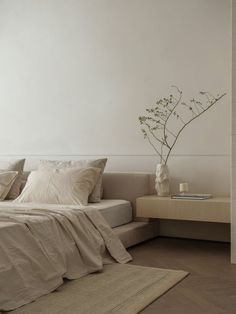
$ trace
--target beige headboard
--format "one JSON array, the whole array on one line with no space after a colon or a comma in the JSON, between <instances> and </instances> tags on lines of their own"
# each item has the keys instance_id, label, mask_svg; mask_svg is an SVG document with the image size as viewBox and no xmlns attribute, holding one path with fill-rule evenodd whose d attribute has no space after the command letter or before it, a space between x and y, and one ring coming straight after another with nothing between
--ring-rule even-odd
<instances>
[{"instance_id":1,"label":"beige headboard","mask_svg":"<svg viewBox=\"0 0 236 314\"><path fill-rule=\"evenodd\" d=\"M122 199L127 200L131 202L134 209L136 204L136 198L141 196L155 193L154 184L155 177L154 174L148 173L130 173L112 172L108 172L103 174L103 189L104 187L103 196L104 199Z\"/></svg>"}]
</instances>

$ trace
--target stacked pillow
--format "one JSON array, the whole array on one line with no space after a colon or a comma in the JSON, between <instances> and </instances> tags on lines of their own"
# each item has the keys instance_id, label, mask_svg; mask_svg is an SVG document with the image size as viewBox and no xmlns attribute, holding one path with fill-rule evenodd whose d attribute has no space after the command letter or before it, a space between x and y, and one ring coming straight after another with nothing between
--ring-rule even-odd
<instances>
[{"instance_id":1,"label":"stacked pillow","mask_svg":"<svg viewBox=\"0 0 236 314\"><path fill-rule=\"evenodd\" d=\"M89 202L93 203L100 202L101 198L102 184L102 177L106 164L107 160L105 157L104 159L86 160L76 160L64 161L42 160L40 161L38 169L41 170L63 169L69 169L73 168L78 169L84 168L91 167L99 168L101 170L97 181L94 186L93 190L89 196Z\"/></svg>"},{"instance_id":2,"label":"stacked pillow","mask_svg":"<svg viewBox=\"0 0 236 314\"><path fill-rule=\"evenodd\" d=\"M16 159L12 160L13 159L5 161L0 160L0 182L2 194L1 193L0 200L8 199L6 200L12 200L16 199L19 195L22 182L22 179L21 181L25 160L26 159Z\"/></svg>"},{"instance_id":3,"label":"stacked pillow","mask_svg":"<svg viewBox=\"0 0 236 314\"><path fill-rule=\"evenodd\" d=\"M100 202L102 192L102 176L107 160L108 159L98 159L94 160L81 160L61 161L41 160L37 171L32 171L29 176L25 186L20 196L14 201L19 202L32 202L39 203L58 204L73 205L77 204L82 205L86 205L90 202Z\"/></svg>"},{"instance_id":4,"label":"stacked pillow","mask_svg":"<svg viewBox=\"0 0 236 314\"><path fill-rule=\"evenodd\" d=\"M47 203L48 204L83 205L87 205L89 195L92 191L96 182L97 182L100 172L100 168L89 167L91 168L73 169L58 169L32 171L28 178L26 185L21 194L16 201L19 202Z\"/></svg>"},{"instance_id":5,"label":"stacked pillow","mask_svg":"<svg viewBox=\"0 0 236 314\"><path fill-rule=\"evenodd\" d=\"M8 194L15 181L18 174L18 172L16 171L7 171L1 170L0 173L0 201L4 200Z\"/></svg>"}]
</instances>

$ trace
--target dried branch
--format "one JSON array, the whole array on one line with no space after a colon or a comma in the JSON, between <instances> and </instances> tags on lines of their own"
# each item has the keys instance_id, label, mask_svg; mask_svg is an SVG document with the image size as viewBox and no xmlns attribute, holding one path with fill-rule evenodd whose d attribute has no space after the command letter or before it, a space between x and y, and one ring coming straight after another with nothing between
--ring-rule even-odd
<instances>
[{"instance_id":1,"label":"dried branch","mask_svg":"<svg viewBox=\"0 0 236 314\"><path fill-rule=\"evenodd\" d=\"M200 116L209 109L217 102L226 95L225 93L221 95L214 96L208 92L201 91L200 94L206 98L206 101L204 102L196 100L194 98L189 101L189 104L185 102L181 102L182 98L182 91L176 86L171 86L176 89L178 96L176 97L171 94L168 98L164 98L157 100L155 108L146 109L146 112L150 115L139 117L139 123L147 129L142 129L144 136L156 152L160 158L160 162L166 164L171 152L177 141L180 135L187 125ZM173 116L182 123L178 131L176 130L177 133L172 132L169 124L173 123L173 119L169 119ZM166 147L167 153L165 159L164 157L163 148ZM184 112L185 116L184 118L180 105L186 109ZM159 150L154 144L153 140L159 144L160 148ZM148 134L148 132L152 136L152 141Z\"/></svg>"},{"instance_id":2,"label":"dried branch","mask_svg":"<svg viewBox=\"0 0 236 314\"><path fill-rule=\"evenodd\" d=\"M218 101L226 95L226 93L223 94L217 98L212 102L211 101L211 105L210 105L205 109L197 115L195 116L186 123L185 124L179 131L177 134L177 135L169 151L165 160L165 164L167 163L168 159L173 148L177 141L177 140L184 129L187 125L188 125L194 120L200 116L209 109Z\"/></svg>"},{"instance_id":3,"label":"dried branch","mask_svg":"<svg viewBox=\"0 0 236 314\"><path fill-rule=\"evenodd\" d=\"M149 143L153 148L156 152L160 158L160 159L161 164L164 160L162 154L162 147L161 150L161 154L152 142L149 137L145 129L142 129L143 135L144 133L144 138L147 138Z\"/></svg>"}]
</instances>

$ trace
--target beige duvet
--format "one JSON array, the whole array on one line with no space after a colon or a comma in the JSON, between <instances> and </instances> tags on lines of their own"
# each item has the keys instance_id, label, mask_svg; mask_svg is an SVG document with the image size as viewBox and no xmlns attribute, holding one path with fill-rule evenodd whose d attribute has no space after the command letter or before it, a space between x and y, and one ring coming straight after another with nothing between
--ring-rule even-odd
<instances>
[{"instance_id":1,"label":"beige duvet","mask_svg":"<svg viewBox=\"0 0 236 314\"><path fill-rule=\"evenodd\" d=\"M85 208L71 206L51 205L4 203L0 203L0 310L10 310L32 301L39 297L52 291L62 284L63 278L74 279L79 278L89 273L102 270L103 264L114 260L120 263L125 263L131 260L131 256L127 252L120 241L114 234L109 226L98 211L89 207Z\"/></svg>"}]
</instances>

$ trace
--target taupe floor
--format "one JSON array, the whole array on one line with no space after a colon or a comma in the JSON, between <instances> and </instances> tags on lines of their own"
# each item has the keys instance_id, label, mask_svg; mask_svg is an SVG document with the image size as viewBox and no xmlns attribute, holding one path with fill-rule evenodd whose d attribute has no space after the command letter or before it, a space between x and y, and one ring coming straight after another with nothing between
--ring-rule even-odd
<instances>
[{"instance_id":1,"label":"taupe floor","mask_svg":"<svg viewBox=\"0 0 236 314\"><path fill-rule=\"evenodd\" d=\"M145 309L141 314L224 314L236 314L236 265L230 264L230 245L225 243L164 238L158 238L134 247L129 250L133 257L133 264L155 267L175 269L182 269L191 272L189 276Z\"/></svg>"}]
</instances>

